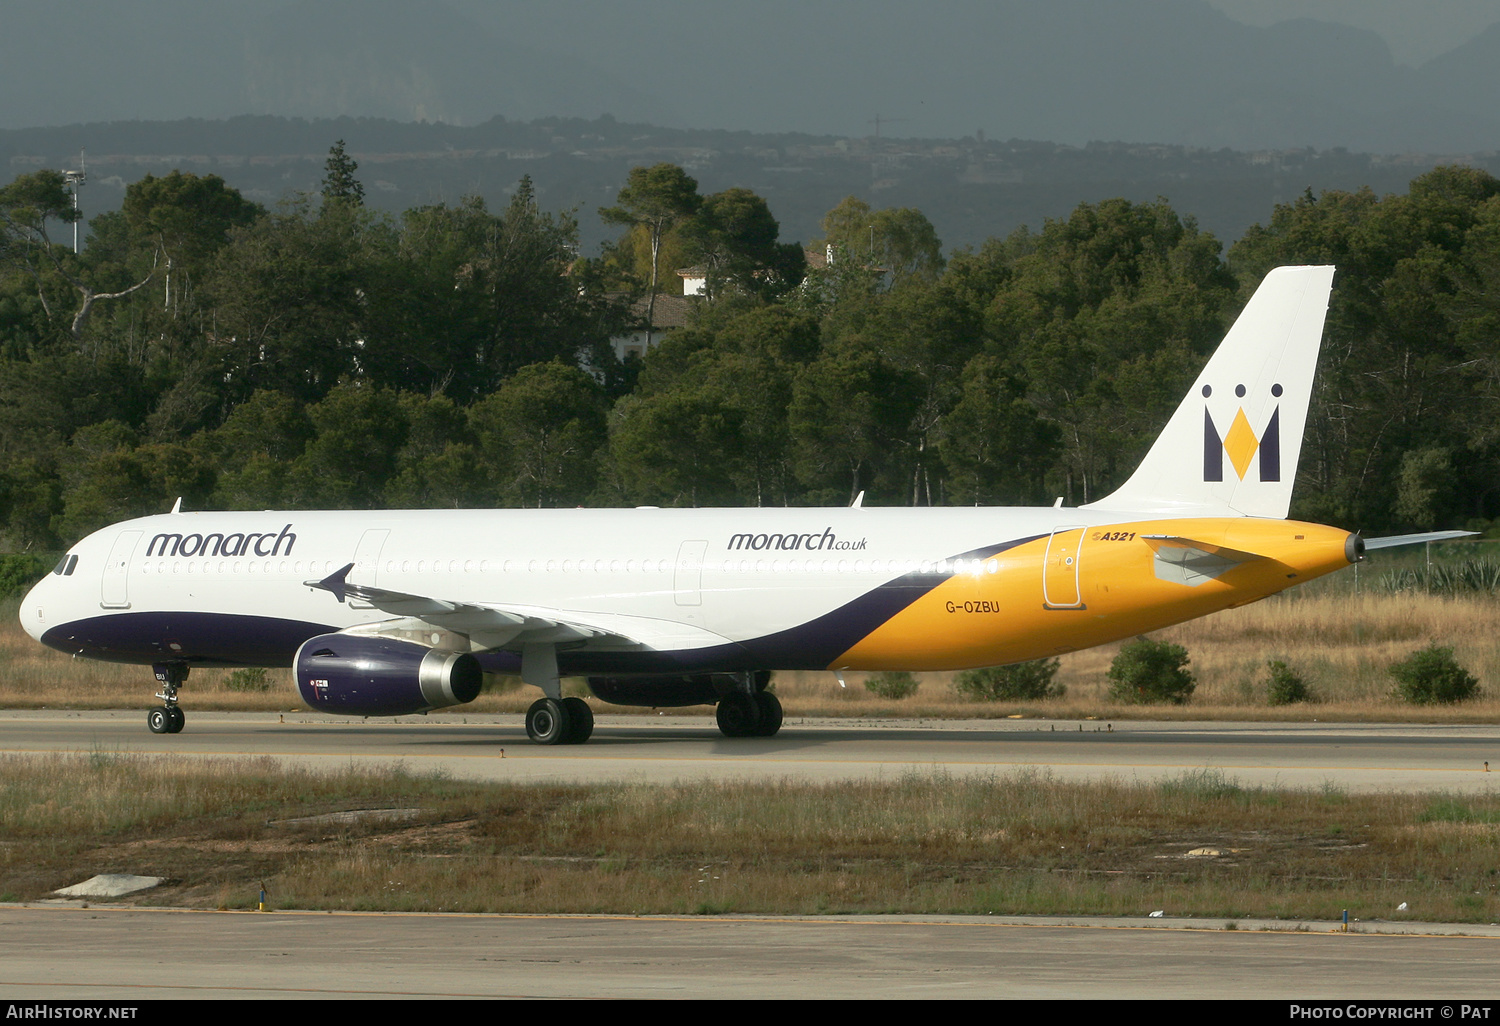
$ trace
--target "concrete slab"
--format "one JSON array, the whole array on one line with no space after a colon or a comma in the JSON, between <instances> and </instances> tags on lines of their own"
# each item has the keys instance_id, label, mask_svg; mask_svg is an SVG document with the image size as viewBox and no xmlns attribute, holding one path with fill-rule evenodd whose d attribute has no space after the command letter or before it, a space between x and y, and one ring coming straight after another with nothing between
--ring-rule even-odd
<instances>
[{"instance_id":1,"label":"concrete slab","mask_svg":"<svg viewBox=\"0 0 1500 1026\"><path fill-rule=\"evenodd\" d=\"M86 881L52 892L58 896L72 898L93 898L97 899L119 897L151 889L161 884L165 878L152 876L142 876L126 874L99 874Z\"/></svg>"}]
</instances>

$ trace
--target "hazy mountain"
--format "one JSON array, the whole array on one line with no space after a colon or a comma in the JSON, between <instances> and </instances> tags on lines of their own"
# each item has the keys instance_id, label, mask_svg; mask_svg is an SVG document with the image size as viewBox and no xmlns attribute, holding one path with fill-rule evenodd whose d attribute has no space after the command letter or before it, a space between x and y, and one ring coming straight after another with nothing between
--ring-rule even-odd
<instances>
[{"instance_id":1,"label":"hazy mountain","mask_svg":"<svg viewBox=\"0 0 1500 1026\"><path fill-rule=\"evenodd\" d=\"M245 40L242 97L250 112L285 116L324 117L335 114L474 124L499 114L525 118L589 111L607 96L627 117L648 110L660 113L661 103L640 96L627 80L535 50L521 38L494 32L440 4L415 5L401 0L300 0L263 18Z\"/></svg>"},{"instance_id":2,"label":"hazy mountain","mask_svg":"<svg viewBox=\"0 0 1500 1026\"><path fill-rule=\"evenodd\" d=\"M243 113L312 117L348 115L475 124L492 117L599 116L682 127L847 135L881 134L933 138L985 134L1080 143L1095 139L1241 148L1336 147L1376 152L1493 150L1500 124L1490 102L1500 84L1500 26L1415 70L1397 64L1383 38L1370 31L1302 19L1257 28L1237 22L1202 0L953 0L665 0L625 4L596 0L404 2L393 0L144 0L128 6L78 0L63 9L41 0L9 0L0 11L0 128L134 118L225 117Z\"/></svg>"}]
</instances>

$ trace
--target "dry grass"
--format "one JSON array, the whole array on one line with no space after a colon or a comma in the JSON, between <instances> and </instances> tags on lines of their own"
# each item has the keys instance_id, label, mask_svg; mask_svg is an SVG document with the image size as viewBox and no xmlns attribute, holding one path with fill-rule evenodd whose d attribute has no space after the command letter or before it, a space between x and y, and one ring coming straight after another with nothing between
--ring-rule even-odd
<instances>
[{"instance_id":1,"label":"dry grass","mask_svg":"<svg viewBox=\"0 0 1500 1026\"><path fill-rule=\"evenodd\" d=\"M0 900L31 900L100 871L168 876L171 884L138 899L144 903L249 907L264 881L276 907L609 913L828 912L1139 914L1162 907L1175 915L1333 919L1346 907L1356 916L1490 922L1500 914L1494 853L1500 834L1500 796L1370 795L1248 788L1209 770L1159 784L1061 783L1033 773L979 780L913 776L896 782L531 785L462 782L397 773L284 771L270 760L209 762L98 753L92 756L7 757L0 764ZM416 809L413 819L330 824L285 822L337 810L394 808Z\"/></svg>"},{"instance_id":2,"label":"dry grass","mask_svg":"<svg viewBox=\"0 0 1500 1026\"><path fill-rule=\"evenodd\" d=\"M1421 594L1353 593L1350 570L1329 579L1264 601L1167 629L1155 635L1187 647L1199 685L1186 706L1118 706L1109 700L1106 673L1117 644L1065 655L1056 681L1068 689L1064 698L1020 703L977 703L959 698L949 689L950 673L917 674L921 688L902 701L877 698L862 686L864 674L847 673L845 688L828 672L778 673L775 688L790 716L838 716L1131 718L1306 720L1418 720L1426 722L1493 722L1500 717L1500 600L1490 597L1445 598ZM155 688L148 668L77 660L37 645L18 628L15 601L0 603L0 706L15 708L115 708L147 705ZM1433 642L1453 647L1460 662L1481 680L1480 699L1452 707L1410 707L1392 699L1386 669L1391 663ZM271 690L262 694L231 691L224 685L229 671L197 670L182 691L190 709L271 710L301 708L287 671L270 671ZM1281 707L1267 706L1266 662L1280 658L1307 679L1317 702ZM521 713L537 695L532 689L514 686L486 694L461 712ZM581 681L568 684L571 693L588 694ZM594 703L600 713L616 708Z\"/></svg>"}]
</instances>

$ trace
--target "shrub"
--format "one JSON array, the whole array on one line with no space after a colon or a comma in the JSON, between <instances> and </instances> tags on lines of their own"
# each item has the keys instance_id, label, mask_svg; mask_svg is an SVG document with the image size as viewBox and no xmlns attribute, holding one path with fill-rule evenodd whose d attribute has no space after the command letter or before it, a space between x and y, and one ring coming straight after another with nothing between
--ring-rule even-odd
<instances>
[{"instance_id":1,"label":"shrub","mask_svg":"<svg viewBox=\"0 0 1500 1026\"><path fill-rule=\"evenodd\" d=\"M1064 686L1052 684L1060 664L1059 659L1042 659L1028 662L962 671L955 676L952 682L952 689L962 697L977 701L1035 700L1062 696L1065 692Z\"/></svg>"},{"instance_id":2,"label":"shrub","mask_svg":"<svg viewBox=\"0 0 1500 1026\"><path fill-rule=\"evenodd\" d=\"M2 554L0 558L0 599L24 592L43 577L53 567L46 558L30 554Z\"/></svg>"},{"instance_id":3,"label":"shrub","mask_svg":"<svg viewBox=\"0 0 1500 1026\"><path fill-rule=\"evenodd\" d=\"M1113 661L1107 675L1113 681L1110 691L1111 698L1126 703L1149 703L1166 702L1184 704L1196 687L1195 677L1184 666L1189 660L1187 650L1179 645L1142 638L1123 646Z\"/></svg>"},{"instance_id":4,"label":"shrub","mask_svg":"<svg viewBox=\"0 0 1500 1026\"><path fill-rule=\"evenodd\" d=\"M881 698L895 700L903 699L915 693L919 687L919 683L912 673L904 671L881 671L869 675L865 681L865 688Z\"/></svg>"},{"instance_id":5,"label":"shrub","mask_svg":"<svg viewBox=\"0 0 1500 1026\"><path fill-rule=\"evenodd\" d=\"M1413 704L1451 703L1475 698L1479 691L1477 679L1470 674L1456 661L1452 648L1434 645L1413 653L1406 659L1391 666L1388 671L1394 680L1396 697Z\"/></svg>"},{"instance_id":6,"label":"shrub","mask_svg":"<svg viewBox=\"0 0 1500 1026\"><path fill-rule=\"evenodd\" d=\"M1280 660L1270 660L1268 664L1267 690L1269 704L1274 706L1291 704L1308 701L1311 697L1309 689L1304 678Z\"/></svg>"},{"instance_id":7,"label":"shrub","mask_svg":"<svg viewBox=\"0 0 1500 1026\"><path fill-rule=\"evenodd\" d=\"M224 686L227 690L243 692L261 692L270 691L271 683L264 668L256 667L244 667L233 671L224 679Z\"/></svg>"}]
</instances>

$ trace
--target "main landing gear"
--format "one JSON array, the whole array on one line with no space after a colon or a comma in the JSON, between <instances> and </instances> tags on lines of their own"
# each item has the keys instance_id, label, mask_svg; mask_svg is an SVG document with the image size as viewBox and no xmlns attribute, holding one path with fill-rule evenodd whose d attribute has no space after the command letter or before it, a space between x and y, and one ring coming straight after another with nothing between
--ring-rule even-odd
<instances>
[{"instance_id":1,"label":"main landing gear","mask_svg":"<svg viewBox=\"0 0 1500 1026\"><path fill-rule=\"evenodd\" d=\"M716 719L721 732L727 737L772 737L779 731L783 721L783 710L778 698L764 688L769 679L769 674L756 674L745 679L750 688L733 690L722 696L716 707Z\"/></svg>"},{"instance_id":2,"label":"main landing gear","mask_svg":"<svg viewBox=\"0 0 1500 1026\"><path fill-rule=\"evenodd\" d=\"M526 733L534 743L546 745L579 744L586 742L593 732L594 720L591 708L579 697L561 697L561 683L557 667L556 648L554 644L542 643L522 646L522 678L524 682L541 688L545 696L532 704L526 715Z\"/></svg>"},{"instance_id":3,"label":"main landing gear","mask_svg":"<svg viewBox=\"0 0 1500 1026\"><path fill-rule=\"evenodd\" d=\"M187 678L189 667L184 663L165 664L157 664L154 668L156 678L162 685L162 690L154 696L163 701L164 706L149 710L147 720L149 731L158 734L175 734L181 732L185 723L185 715L177 703L177 690Z\"/></svg>"},{"instance_id":4,"label":"main landing gear","mask_svg":"<svg viewBox=\"0 0 1500 1026\"><path fill-rule=\"evenodd\" d=\"M591 708L581 698L568 697L559 700L550 698L539 699L528 710L526 717L526 729L529 737L533 742L546 745L581 744L589 740L594 726L594 718Z\"/></svg>"}]
</instances>

